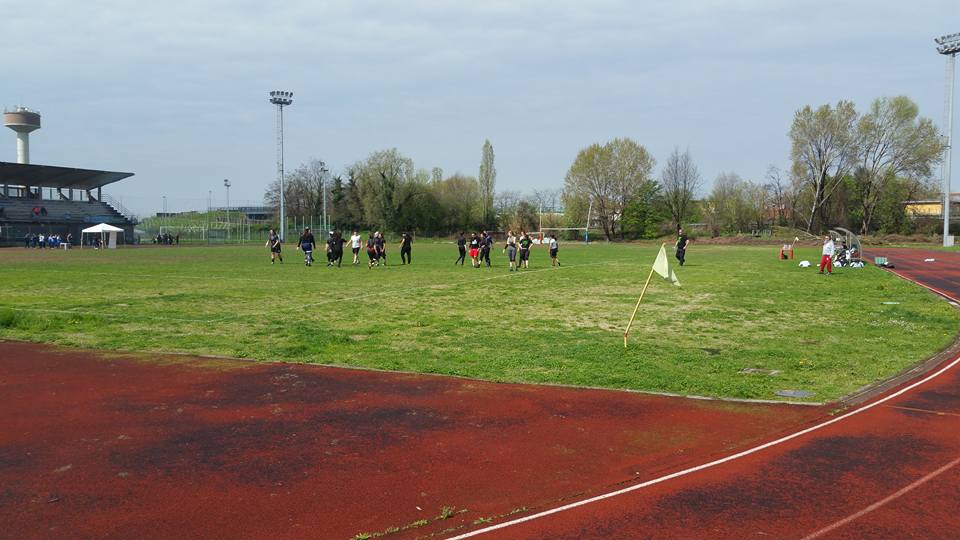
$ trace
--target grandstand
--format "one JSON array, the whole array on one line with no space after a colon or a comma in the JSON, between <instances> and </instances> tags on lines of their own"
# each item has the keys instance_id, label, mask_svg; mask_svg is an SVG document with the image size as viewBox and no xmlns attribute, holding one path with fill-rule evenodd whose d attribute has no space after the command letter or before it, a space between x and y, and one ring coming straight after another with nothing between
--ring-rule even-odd
<instances>
[{"instance_id":1,"label":"grandstand","mask_svg":"<svg viewBox=\"0 0 960 540\"><path fill-rule=\"evenodd\" d=\"M80 241L82 229L98 223L107 223L124 229L124 242L129 243L133 242L133 224L130 213L117 202L102 192L102 187L132 176L133 173L104 171L40 165L0 162L0 245L22 245L24 236L30 234L60 234L63 238L72 233L75 243Z\"/></svg>"}]
</instances>

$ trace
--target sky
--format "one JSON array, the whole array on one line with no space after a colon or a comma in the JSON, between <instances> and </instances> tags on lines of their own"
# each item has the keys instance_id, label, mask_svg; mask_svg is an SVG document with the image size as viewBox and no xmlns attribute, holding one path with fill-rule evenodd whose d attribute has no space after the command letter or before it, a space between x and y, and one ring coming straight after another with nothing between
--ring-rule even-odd
<instances>
[{"instance_id":1,"label":"sky","mask_svg":"<svg viewBox=\"0 0 960 540\"><path fill-rule=\"evenodd\" d=\"M862 111L877 97L905 95L917 102L923 115L944 126L945 58L936 53L933 37L960 32L960 1L916 0L910 2L730 0L560 1L299 1L203 0L152 2L117 0L2 0L0 104L9 109L21 104L41 112L43 128L31 135L31 163L133 172L135 176L104 189L142 218L160 210L165 196L170 212L206 208L209 193L215 206L225 204L224 178L231 180L230 204L261 204L266 186L276 178L276 108L267 101L270 90L292 90L294 102L284 113L286 170L319 158L336 174L377 150L396 148L422 168L477 176L484 139L494 146L497 191L559 189L580 148L628 136L647 148L661 165L674 148L689 150L703 178L705 193L719 173L730 172L760 182L771 165L789 169L789 128L796 109L849 99ZM0 134L0 161L16 161L15 133Z\"/></svg>"}]
</instances>

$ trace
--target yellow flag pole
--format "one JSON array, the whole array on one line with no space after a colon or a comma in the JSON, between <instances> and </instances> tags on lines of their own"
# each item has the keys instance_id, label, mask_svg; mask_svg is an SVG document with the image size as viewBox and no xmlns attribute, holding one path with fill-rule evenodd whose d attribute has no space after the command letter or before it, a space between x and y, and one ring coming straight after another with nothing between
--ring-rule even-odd
<instances>
[{"instance_id":1,"label":"yellow flag pole","mask_svg":"<svg viewBox=\"0 0 960 540\"><path fill-rule=\"evenodd\" d=\"M624 347L627 348L628 335L631 327L639 308L640 304L649 284L652 277L654 271L652 267L651 268L650 273L643 288L632 315L625 330L624 335Z\"/></svg>"}]
</instances>

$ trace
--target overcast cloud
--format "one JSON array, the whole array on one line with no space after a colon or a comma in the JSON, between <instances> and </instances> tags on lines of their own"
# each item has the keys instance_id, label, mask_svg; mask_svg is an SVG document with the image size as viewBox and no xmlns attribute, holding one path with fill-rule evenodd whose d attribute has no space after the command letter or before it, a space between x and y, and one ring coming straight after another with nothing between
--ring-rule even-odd
<instances>
[{"instance_id":1,"label":"overcast cloud","mask_svg":"<svg viewBox=\"0 0 960 540\"><path fill-rule=\"evenodd\" d=\"M497 190L558 189L579 148L625 135L645 145L661 163L675 146L689 149L708 184L724 170L759 181L769 165L789 166L787 131L796 108L851 98L862 111L875 97L905 94L919 103L922 114L944 123L944 58L936 53L933 37L960 31L960 2L943 0L903 2L645 1L344 2L207 0L155 2L36 0L4 3L0 25L4 53L0 76L0 103L9 108L22 103L43 113L43 128L32 136L31 162L134 172L136 176L106 189L142 216L158 211L165 194L171 211L204 208L208 191L223 205L222 179L232 180L231 200L260 204L265 186L275 177L275 110L267 101L268 90L294 90L294 103L285 116L287 169L312 158L324 159L336 173L375 150L396 147L421 167L477 175L483 140L490 139L496 152ZM0 138L0 160L15 161L15 137L11 131Z\"/></svg>"}]
</instances>

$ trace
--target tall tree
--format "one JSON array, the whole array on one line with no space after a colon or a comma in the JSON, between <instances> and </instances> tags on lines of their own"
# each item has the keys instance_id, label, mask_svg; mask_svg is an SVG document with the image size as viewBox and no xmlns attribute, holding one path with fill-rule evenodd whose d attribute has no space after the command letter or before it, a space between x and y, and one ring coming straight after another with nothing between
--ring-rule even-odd
<instances>
[{"instance_id":1,"label":"tall tree","mask_svg":"<svg viewBox=\"0 0 960 540\"><path fill-rule=\"evenodd\" d=\"M919 109L913 101L903 95L891 98L879 98L873 102L869 111L861 117L857 125L856 133L859 146L855 183L861 206L862 220L860 230L862 234L869 231L879 202L893 179L902 175L912 179L929 177L934 166L940 162L944 147L938 130L930 119L919 117Z\"/></svg>"},{"instance_id":2,"label":"tall tree","mask_svg":"<svg viewBox=\"0 0 960 540\"><path fill-rule=\"evenodd\" d=\"M438 207L442 209L437 232L448 233L475 229L479 222L479 210L474 203L479 197L479 186L476 178L456 174L440 182L432 183L431 187Z\"/></svg>"},{"instance_id":3,"label":"tall tree","mask_svg":"<svg viewBox=\"0 0 960 540\"><path fill-rule=\"evenodd\" d=\"M373 152L366 160L356 163L352 168L358 184L364 210L364 220L368 225L388 228L393 227L401 207L416 192L404 189L404 184L415 181L417 172L411 159L403 156L396 148Z\"/></svg>"},{"instance_id":4,"label":"tall tree","mask_svg":"<svg viewBox=\"0 0 960 540\"><path fill-rule=\"evenodd\" d=\"M631 238L656 238L660 233L660 227L668 218L665 205L662 199L661 188L659 184L652 180L646 180L642 184L636 194L626 206L622 222L622 231Z\"/></svg>"},{"instance_id":5,"label":"tall tree","mask_svg":"<svg viewBox=\"0 0 960 540\"><path fill-rule=\"evenodd\" d=\"M853 102L840 100L834 108L826 103L815 110L808 106L796 111L790 131L794 178L809 191L810 210L806 219L808 232L815 230L820 231L822 207L855 163L857 155L855 128L857 116Z\"/></svg>"},{"instance_id":6,"label":"tall tree","mask_svg":"<svg viewBox=\"0 0 960 540\"><path fill-rule=\"evenodd\" d=\"M702 180L688 149L682 155L676 146L667 160L661 173L660 180L663 196L670 211L672 221L675 227L681 227L693 210L693 200L701 186Z\"/></svg>"},{"instance_id":7,"label":"tall tree","mask_svg":"<svg viewBox=\"0 0 960 540\"><path fill-rule=\"evenodd\" d=\"M483 226L486 228L494 225L493 220L493 202L495 189L496 175L496 170L494 162L494 151L492 145L489 140L485 140L482 150L482 155L478 178L480 190L481 217Z\"/></svg>"},{"instance_id":8,"label":"tall tree","mask_svg":"<svg viewBox=\"0 0 960 540\"><path fill-rule=\"evenodd\" d=\"M625 207L641 188L644 181L649 180L655 161L645 148L632 140L617 138L604 145L594 144L581 150L566 175L563 195L565 207L583 206L585 201L592 201L594 214L601 225L608 240L618 233L622 235L622 230L619 226Z\"/></svg>"}]
</instances>

